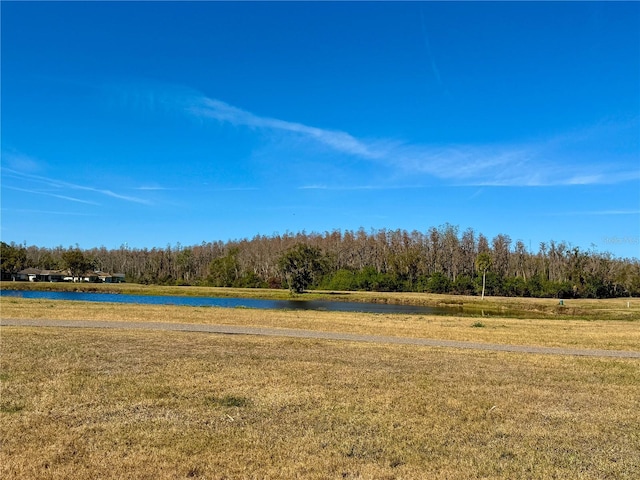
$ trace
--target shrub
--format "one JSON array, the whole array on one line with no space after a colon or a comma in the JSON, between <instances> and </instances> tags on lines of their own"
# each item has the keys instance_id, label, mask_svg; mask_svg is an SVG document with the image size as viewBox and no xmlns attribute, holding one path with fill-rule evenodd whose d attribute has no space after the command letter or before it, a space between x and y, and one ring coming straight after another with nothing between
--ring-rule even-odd
<instances>
[{"instance_id":1,"label":"shrub","mask_svg":"<svg viewBox=\"0 0 640 480\"><path fill-rule=\"evenodd\" d=\"M435 272L429 279L427 283L427 292L432 293L438 293L443 294L449 292L451 287L451 282L443 273L439 272Z\"/></svg>"}]
</instances>

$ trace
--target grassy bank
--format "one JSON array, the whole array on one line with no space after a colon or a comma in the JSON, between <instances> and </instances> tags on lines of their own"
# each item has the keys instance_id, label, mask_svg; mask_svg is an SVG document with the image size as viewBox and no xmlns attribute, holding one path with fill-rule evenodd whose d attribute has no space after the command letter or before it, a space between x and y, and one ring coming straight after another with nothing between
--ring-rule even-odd
<instances>
[{"instance_id":1,"label":"grassy bank","mask_svg":"<svg viewBox=\"0 0 640 480\"><path fill-rule=\"evenodd\" d=\"M298 299L361 302L457 307L462 315L477 316L489 315L493 316L508 315L529 318L536 317L543 318L568 317L590 319L640 319L640 298L596 299L586 299L564 300L562 305L555 299L520 298L508 297L490 297L483 300L474 296L443 295L422 293L310 291L294 297ZM257 298L262 299L287 300L293 298L289 291L280 289L251 289L183 286L166 286L131 284L89 284L65 283L1 282L0 289L40 290L47 291L76 291L148 295Z\"/></svg>"},{"instance_id":2,"label":"grassy bank","mask_svg":"<svg viewBox=\"0 0 640 480\"><path fill-rule=\"evenodd\" d=\"M3 327L0 416L0 477L8 479L51 479L118 478L158 479L189 478L420 479L531 478L636 479L640 474L640 434L640 366L637 361L528 355L324 341L193 334L188 333L45 329Z\"/></svg>"}]
</instances>

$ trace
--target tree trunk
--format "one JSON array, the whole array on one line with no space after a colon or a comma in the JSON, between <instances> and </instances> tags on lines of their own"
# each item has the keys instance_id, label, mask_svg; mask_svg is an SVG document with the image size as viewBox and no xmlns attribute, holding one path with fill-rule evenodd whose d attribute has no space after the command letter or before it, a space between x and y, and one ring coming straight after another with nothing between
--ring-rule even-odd
<instances>
[{"instance_id":1,"label":"tree trunk","mask_svg":"<svg viewBox=\"0 0 640 480\"><path fill-rule=\"evenodd\" d=\"M486 270L484 270L483 273L483 280L482 291L481 300L484 300L485 293L486 277Z\"/></svg>"}]
</instances>

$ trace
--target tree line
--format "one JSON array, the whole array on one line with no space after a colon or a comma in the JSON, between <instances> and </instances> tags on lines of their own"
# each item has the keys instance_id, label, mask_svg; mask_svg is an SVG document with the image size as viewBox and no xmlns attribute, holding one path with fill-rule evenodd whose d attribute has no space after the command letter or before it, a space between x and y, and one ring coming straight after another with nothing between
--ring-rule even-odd
<instances>
[{"instance_id":1,"label":"tree line","mask_svg":"<svg viewBox=\"0 0 640 480\"><path fill-rule=\"evenodd\" d=\"M520 240L513 242L509 235L499 234L491 240L470 228L461 232L458 226L446 224L423 232L400 230L337 230L321 233L288 233L269 236L259 235L249 239L209 242L191 246L168 245L164 248L129 248L124 245L117 249L97 248L82 250L77 247L60 247L50 248L2 243L1 261L3 277L24 268L58 269L81 266L112 273L125 273L127 281L146 284L197 285L262 288L290 288L293 292L306 289L402 291L480 295L483 290L489 295L573 298L599 298L640 295L640 262L637 258L619 259L610 254L592 250L584 251L565 242L552 241L540 243L534 253Z\"/></svg>"}]
</instances>

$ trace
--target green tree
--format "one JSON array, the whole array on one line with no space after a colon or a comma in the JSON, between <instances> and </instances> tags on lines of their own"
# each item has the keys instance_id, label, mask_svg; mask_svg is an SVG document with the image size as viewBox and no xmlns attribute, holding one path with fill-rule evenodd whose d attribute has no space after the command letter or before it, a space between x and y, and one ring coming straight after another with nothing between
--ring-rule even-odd
<instances>
[{"instance_id":1,"label":"green tree","mask_svg":"<svg viewBox=\"0 0 640 480\"><path fill-rule=\"evenodd\" d=\"M357 281L355 272L345 269L340 269L334 273L328 274L324 277L320 286L321 289L332 290L338 290L345 291L357 289Z\"/></svg>"},{"instance_id":2,"label":"green tree","mask_svg":"<svg viewBox=\"0 0 640 480\"><path fill-rule=\"evenodd\" d=\"M482 252L477 256L476 261L476 269L480 272L482 272L483 279L482 286L482 293L481 297L483 300L485 295L486 279L486 275L487 271L491 268L492 262L491 255L487 252Z\"/></svg>"},{"instance_id":3,"label":"green tree","mask_svg":"<svg viewBox=\"0 0 640 480\"><path fill-rule=\"evenodd\" d=\"M80 277L92 267L92 263L78 247L74 249L70 249L62 254L62 259L66 267L69 271L72 277Z\"/></svg>"},{"instance_id":4,"label":"green tree","mask_svg":"<svg viewBox=\"0 0 640 480\"><path fill-rule=\"evenodd\" d=\"M448 293L451 287L451 282L443 273L439 272L435 272L429 279L427 283L426 290L427 292L432 293L443 294Z\"/></svg>"},{"instance_id":5,"label":"green tree","mask_svg":"<svg viewBox=\"0 0 640 480\"><path fill-rule=\"evenodd\" d=\"M231 248L227 255L214 259L210 264L208 280L209 284L218 287L229 287L234 286L239 277L239 271L240 267L237 258L239 250L238 248Z\"/></svg>"},{"instance_id":6,"label":"green tree","mask_svg":"<svg viewBox=\"0 0 640 480\"><path fill-rule=\"evenodd\" d=\"M279 268L285 279L289 289L293 293L301 293L324 271L324 258L321 251L317 248L309 246L305 244L298 244L284 253L280 258L278 262Z\"/></svg>"},{"instance_id":7,"label":"green tree","mask_svg":"<svg viewBox=\"0 0 640 480\"><path fill-rule=\"evenodd\" d=\"M503 286L505 295L519 297L528 296L528 292L526 282L522 277L510 277L506 279L505 278Z\"/></svg>"},{"instance_id":8,"label":"green tree","mask_svg":"<svg viewBox=\"0 0 640 480\"><path fill-rule=\"evenodd\" d=\"M472 278L466 274L464 275L459 275L453 283L452 288L453 293L463 295L470 295L474 294L475 290L475 286Z\"/></svg>"},{"instance_id":9,"label":"green tree","mask_svg":"<svg viewBox=\"0 0 640 480\"><path fill-rule=\"evenodd\" d=\"M53 270L62 268L59 258L55 259L50 251L45 251L36 262L36 266L43 269Z\"/></svg>"},{"instance_id":10,"label":"green tree","mask_svg":"<svg viewBox=\"0 0 640 480\"><path fill-rule=\"evenodd\" d=\"M191 249L187 248L181 250L176 257L176 262L178 269L179 283L186 284L190 284L192 278L194 267L193 254Z\"/></svg>"},{"instance_id":11,"label":"green tree","mask_svg":"<svg viewBox=\"0 0 640 480\"><path fill-rule=\"evenodd\" d=\"M356 282L358 290L373 291L398 291L398 285L395 276L389 273L378 272L374 266L366 266L356 274Z\"/></svg>"},{"instance_id":12,"label":"green tree","mask_svg":"<svg viewBox=\"0 0 640 480\"><path fill-rule=\"evenodd\" d=\"M25 248L21 246L16 246L14 243L8 244L4 242L0 242L0 269L2 273L2 276L14 274L26 267L27 261L27 253Z\"/></svg>"}]
</instances>

